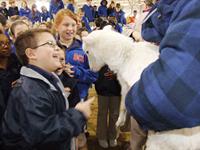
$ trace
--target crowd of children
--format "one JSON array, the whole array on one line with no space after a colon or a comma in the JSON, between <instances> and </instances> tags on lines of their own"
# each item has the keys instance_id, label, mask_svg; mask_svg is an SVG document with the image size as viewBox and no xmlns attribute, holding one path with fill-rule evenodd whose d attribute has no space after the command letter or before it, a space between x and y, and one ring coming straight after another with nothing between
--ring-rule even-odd
<instances>
[{"instance_id":1,"label":"crowd of children","mask_svg":"<svg viewBox=\"0 0 200 150\"><path fill-rule=\"evenodd\" d=\"M92 0L86 0L86 3L80 8L76 8L74 0L69 0L65 10L65 6L62 0L51 0L49 10L44 5L39 12L36 4L29 6L27 0L22 0L19 9L14 0L9 0L9 9L5 0L1 2L0 13L0 108L0 117L1 121L0 134L0 149L19 150L25 150L56 149L63 150L68 148L77 149L77 139L73 138L84 132L86 125L86 121L90 114L90 108L91 100L87 101L88 97L88 90L94 82L98 97L98 107L99 105L97 128L97 137L100 146L104 148L113 147L117 146L117 132L114 126L119 114L120 94L121 89L115 74L106 65L101 69L99 73L90 70L87 55L82 48L82 37L95 30L102 29L105 25L110 25L118 32L122 32L122 27L126 24L125 13L121 8L120 3L110 2L109 7L107 0L102 0L99 7L92 5ZM109 116L109 122L107 123L107 116Z\"/></svg>"}]
</instances>

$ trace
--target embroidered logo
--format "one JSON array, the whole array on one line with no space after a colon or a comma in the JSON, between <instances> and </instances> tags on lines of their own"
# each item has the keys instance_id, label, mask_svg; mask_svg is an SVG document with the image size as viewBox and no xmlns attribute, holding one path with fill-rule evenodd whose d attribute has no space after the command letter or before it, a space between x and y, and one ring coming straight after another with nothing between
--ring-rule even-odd
<instances>
[{"instance_id":1,"label":"embroidered logo","mask_svg":"<svg viewBox=\"0 0 200 150\"><path fill-rule=\"evenodd\" d=\"M80 55L76 53L73 55L73 60L76 61L83 63L84 63L84 56Z\"/></svg>"}]
</instances>

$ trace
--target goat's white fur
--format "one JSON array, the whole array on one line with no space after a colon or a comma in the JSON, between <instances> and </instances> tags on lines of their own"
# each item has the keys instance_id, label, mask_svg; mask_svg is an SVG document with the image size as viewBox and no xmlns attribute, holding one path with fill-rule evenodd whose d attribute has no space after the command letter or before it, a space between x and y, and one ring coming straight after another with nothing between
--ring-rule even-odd
<instances>
[{"instance_id":1,"label":"goat's white fur","mask_svg":"<svg viewBox=\"0 0 200 150\"><path fill-rule=\"evenodd\" d=\"M189 133L192 133L190 134L187 133L189 132L184 132L184 129L180 129L168 131L163 132L165 133L159 132L152 135L148 135L148 138L146 144L146 150L200 150L200 136L199 127L190 129ZM180 130L183 130L182 134L178 133ZM191 132L190 132L192 129L193 131ZM195 131L195 133L193 132L194 131Z\"/></svg>"},{"instance_id":2,"label":"goat's white fur","mask_svg":"<svg viewBox=\"0 0 200 150\"><path fill-rule=\"evenodd\" d=\"M154 61L158 58L158 47L150 43L144 42L134 43L132 39L125 36L121 34L107 28L103 30L94 31L87 36L88 37L83 38L83 50L87 51L89 60L90 68L95 71L99 71L101 67L107 64L111 70L115 72L120 83L122 88L121 94L122 96L122 100L120 108L120 114L118 120L116 124L117 127L122 126L125 122L126 115L125 102L125 97L127 93L130 88L140 77L140 75L144 68Z\"/></svg>"}]
</instances>

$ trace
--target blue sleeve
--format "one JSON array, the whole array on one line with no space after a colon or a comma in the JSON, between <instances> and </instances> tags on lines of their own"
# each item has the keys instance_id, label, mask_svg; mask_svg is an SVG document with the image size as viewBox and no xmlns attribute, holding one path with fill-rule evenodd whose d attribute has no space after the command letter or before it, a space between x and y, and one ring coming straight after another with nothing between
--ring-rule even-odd
<instances>
[{"instance_id":1,"label":"blue sleeve","mask_svg":"<svg viewBox=\"0 0 200 150\"><path fill-rule=\"evenodd\" d=\"M24 12L24 10L22 9L19 10L19 15L22 16L23 16Z\"/></svg>"},{"instance_id":2,"label":"blue sleeve","mask_svg":"<svg viewBox=\"0 0 200 150\"><path fill-rule=\"evenodd\" d=\"M121 18L121 21L123 25L126 25L126 21L125 14L123 11Z\"/></svg>"},{"instance_id":3,"label":"blue sleeve","mask_svg":"<svg viewBox=\"0 0 200 150\"><path fill-rule=\"evenodd\" d=\"M64 2L63 4L62 0L60 0L59 6L56 12L56 14L59 10L64 8Z\"/></svg>"},{"instance_id":4,"label":"blue sleeve","mask_svg":"<svg viewBox=\"0 0 200 150\"><path fill-rule=\"evenodd\" d=\"M68 4L67 7L67 9L71 10L73 13L75 11L73 5L72 4Z\"/></svg>"},{"instance_id":5,"label":"blue sleeve","mask_svg":"<svg viewBox=\"0 0 200 150\"><path fill-rule=\"evenodd\" d=\"M199 58L200 50L200 32L199 28L200 24L200 0L183 0L178 2L175 8L170 21L169 26L163 39L160 46L160 55L158 60L144 70L139 81L134 85L128 93L126 99L126 107L128 111L140 124L144 128L158 131L197 126L200 124L200 105L199 101L200 97L199 93L200 89L200 77L199 79L200 71L200 56Z\"/></svg>"},{"instance_id":6,"label":"blue sleeve","mask_svg":"<svg viewBox=\"0 0 200 150\"><path fill-rule=\"evenodd\" d=\"M98 14L100 17L103 16L102 10L100 5L100 7L98 9Z\"/></svg>"},{"instance_id":7,"label":"blue sleeve","mask_svg":"<svg viewBox=\"0 0 200 150\"><path fill-rule=\"evenodd\" d=\"M97 80L98 76L98 72L94 72L90 70L89 65L88 58L86 54L84 56L84 66L79 66L81 65L77 66L73 66L75 67L73 68L75 72L75 74L74 72L75 78L79 79L80 82L83 82L89 84L93 83Z\"/></svg>"},{"instance_id":8,"label":"blue sleeve","mask_svg":"<svg viewBox=\"0 0 200 150\"><path fill-rule=\"evenodd\" d=\"M83 15L82 21L83 21L86 28L89 33L93 31L92 30L89 24L89 23L88 19L84 16Z\"/></svg>"},{"instance_id":9,"label":"blue sleeve","mask_svg":"<svg viewBox=\"0 0 200 150\"><path fill-rule=\"evenodd\" d=\"M96 72L91 71L90 69L86 69L80 66L74 66L74 68L73 68L75 72L75 74L74 72L75 78L79 79L80 82L88 83L89 84L93 83L97 80L98 76L98 73Z\"/></svg>"}]
</instances>

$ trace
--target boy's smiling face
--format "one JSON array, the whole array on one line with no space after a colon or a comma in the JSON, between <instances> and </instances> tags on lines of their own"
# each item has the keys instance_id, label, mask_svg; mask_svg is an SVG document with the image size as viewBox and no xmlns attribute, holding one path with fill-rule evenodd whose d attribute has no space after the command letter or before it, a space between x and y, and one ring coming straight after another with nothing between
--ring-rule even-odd
<instances>
[{"instance_id":1,"label":"boy's smiling face","mask_svg":"<svg viewBox=\"0 0 200 150\"><path fill-rule=\"evenodd\" d=\"M39 67L43 69L48 72L53 72L57 70L57 69L62 67L60 60L59 54L60 48L57 46L56 41L52 34L45 32L38 34L36 38L37 38L37 45L34 47L37 47L30 50L26 53L28 58L29 58L29 64L31 64Z\"/></svg>"}]
</instances>

